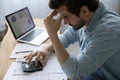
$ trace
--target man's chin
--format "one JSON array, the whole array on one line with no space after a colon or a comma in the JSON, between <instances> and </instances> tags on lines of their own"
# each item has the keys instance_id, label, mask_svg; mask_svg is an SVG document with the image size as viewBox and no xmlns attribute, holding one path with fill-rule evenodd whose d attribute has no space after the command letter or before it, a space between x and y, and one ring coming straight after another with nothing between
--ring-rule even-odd
<instances>
[{"instance_id":1,"label":"man's chin","mask_svg":"<svg viewBox=\"0 0 120 80\"><path fill-rule=\"evenodd\" d=\"M83 27L77 26L75 26L71 24L70 25L69 23L70 27L71 25L74 30L78 30L82 28Z\"/></svg>"}]
</instances>

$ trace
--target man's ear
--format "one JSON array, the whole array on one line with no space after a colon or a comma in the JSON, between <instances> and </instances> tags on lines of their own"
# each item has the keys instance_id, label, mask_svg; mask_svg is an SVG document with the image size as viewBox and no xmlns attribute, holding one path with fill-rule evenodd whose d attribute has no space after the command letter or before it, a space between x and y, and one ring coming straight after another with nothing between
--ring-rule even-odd
<instances>
[{"instance_id":1,"label":"man's ear","mask_svg":"<svg viewBox=\"0 0 120 80\"><path fill-rule=\"evenodd\" d=\"M89 10L87 6L82 6L80 10L79 16L83 18L87 18L88 14L89 14Z\"/></svg>"}]
</instances>

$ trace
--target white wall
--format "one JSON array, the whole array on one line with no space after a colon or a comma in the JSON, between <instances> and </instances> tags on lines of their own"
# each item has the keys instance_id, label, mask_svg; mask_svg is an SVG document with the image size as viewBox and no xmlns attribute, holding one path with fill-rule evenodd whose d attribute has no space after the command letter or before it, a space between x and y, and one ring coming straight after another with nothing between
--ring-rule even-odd
<instances>
[{"instance_id":1,"label":"white wall","mask_svg":"<svg viewBox=\"0 0 120 80\"><path fill-rule=\"evenodd\" d=\"M5 15L6 15L22 8L27 6L29 9L31 13L33 18L43 18L51 11L48 6L48 1L50 0L0 0L0 26L3 22L4 24L5 19ZM112 9L120 14L120 8L119 10L120 6L120 0L99 0L110 6Z\"/></svg>"},{"instance_id":2,"label":"white wall","mask_svg":"<svg viewBox=\"0 0 120 80\"><path fill-rule=\"evenodd\" d=\"M120 14L120 0L99 0L101 1L105 4L107 5L119 14Z\"/></svg>"},{"instance_id":3,"label":"white wall","mask_svg":"<svg viewBox=\"0 0 120 80\"><path fill-rule=\"evenodd\" d=\"M43 18L51 11L48 6L48 1L50 0L0 0L0 24L4 23L5 19L5 15L9 14L15 11L25 7L28 7L33 18Z\"/></svg>"}]
</instances>

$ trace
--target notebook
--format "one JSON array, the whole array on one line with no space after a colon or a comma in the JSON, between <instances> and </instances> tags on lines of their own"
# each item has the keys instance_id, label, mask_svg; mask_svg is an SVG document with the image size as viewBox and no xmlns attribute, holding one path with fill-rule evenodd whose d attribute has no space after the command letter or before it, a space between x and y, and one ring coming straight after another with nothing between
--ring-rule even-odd
<instances>
[{"instance_id":1,"label":"notebook","mask_svg":"<svg viewBox=\"0 0 120 80\"><path fill-rule=\"evenodd\" d=\"M29 7L24 7L26 8L23 8L15 12L5 16L6 19L8 24L9 25L12 32L14 36L17 41L23 42L35 45L39 45L45 41L48 37L47 30L46 32L45 28L40 27L36 27L33 21L33 19L28 8Z\"/></svg>"}]
</instances>

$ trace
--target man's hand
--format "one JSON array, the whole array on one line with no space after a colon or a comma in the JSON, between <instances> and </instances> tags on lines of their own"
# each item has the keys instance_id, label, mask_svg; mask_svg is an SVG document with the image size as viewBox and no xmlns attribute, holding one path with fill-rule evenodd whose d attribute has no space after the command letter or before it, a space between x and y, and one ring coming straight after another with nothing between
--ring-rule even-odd
<instances>
[{"instance_id":1,"label":"man's hand","mask_svg":"<svg viewBox=\"0 0 120 80\"><path fill-rule=\"evenodd\" d=\"M38 64L39 59L40 61L40 57L42 57L42 62L41 62L44 67L48 59L48 57L49 57L51 53L48 49L48 46L44 45L45 46L41 46L43 47L39 50L37 50L24 57L26 59L27 63L29 63L30 64L33 57L35 57L35 66L39 65Z\"/></svg>"},{"instance_id":2,"label":"man's hand","mask_svg":"<svg viewBox=\"0 0 120 80\"><path fill-rule=\"evenodd\" d=\"M63 19L67 12L65 11L61 12L59 18L55 20L54 18L53 20L53 16L54 16L58 13L55 11L53 11L49 16L48 15L44 21L47 31L49 35L49 37L52 43L54 50L55 50L55 54L60 64L62 64L68 59L69 55L68 53L63 46L60 41L58 37L57 32L59 30L62 19Z\"/></svg>"},{"instance_id":3,"label":"man's hand","mask_svg":"<svg viewBox=\"0 0 120 80\"><path fill-rule=\"evenodd\" d=\"M57 34L58 31L60 27L61 22L64 16L64 13L61 13L59 17L57 17L59 18L55 20L55 19L52 18L58 14L57 11L53 11L51 14L46 17L46 19L44 19L44 23L46 27L47 31L50 37L52 34L52 36L56 34Z\"/></svg>"}]
</instances>

